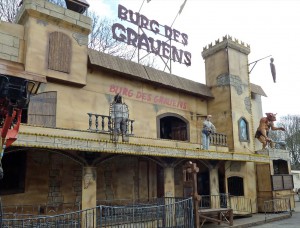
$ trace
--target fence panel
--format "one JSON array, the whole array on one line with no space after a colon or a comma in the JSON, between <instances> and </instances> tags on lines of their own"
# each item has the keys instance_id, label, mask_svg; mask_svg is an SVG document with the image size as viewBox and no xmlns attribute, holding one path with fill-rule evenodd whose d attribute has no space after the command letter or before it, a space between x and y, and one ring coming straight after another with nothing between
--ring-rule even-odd
<instances>
[{"instance_id":1,"label":"fence panel","mask_svg":"<svg viewBox=\"0 0 300 228\"><path fill-rule=\"evenodd\" d=\"M192 198L187 199L165 198L160 198L148 203L127 205L125 206L110 206L100 205L95 208L91 209L50 216L39 216L23 217L20 215L13 217L9 214L3 213L1 228L9 227L22 228L32 227L31 228L39 227L37 228L54 228L58 227L73 228L94 228L109 227L130 228L134 227L151 228L190 228L194 227L193 206Z\"/></svg>"},{"instance_id":2,"label":"fence panel","mask_svg":"<svg viewBox=\"0 0 300 228\"><path fill-rule=\"evenodd\" d=\"M275 214L281 213L290 214L288 215L292 216L292 214L290 198L279 198L271 200L265 201L264 202L264 208L265 216L265 220L267 220L267 218Z\"/></svg>"}]
</instances>

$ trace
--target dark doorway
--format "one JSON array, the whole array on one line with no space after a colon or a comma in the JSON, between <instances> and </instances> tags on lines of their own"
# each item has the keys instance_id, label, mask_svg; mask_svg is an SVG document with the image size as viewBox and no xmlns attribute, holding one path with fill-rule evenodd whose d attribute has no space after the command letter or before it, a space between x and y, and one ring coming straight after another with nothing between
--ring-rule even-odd
<instances>
[{"instance_id":1,"label":"dark doorway","mask_svg":"<svg viewBox=\"0 0 300 228\"><path fill-rule=\"evenodd\" d=\"M157 165L157 198L161 198L164 197L164 170L161 166Z\"/></svg>"},{"instance_id":2,"label":"dark doorway","mask_svg":"<svg viewBox=\"0 0 300 228\"><path fill-rule=\"evenodd\" d=\"M12 152L4 154L2 161L3 168L4 172L4 176L2 180L0 180L0 195L7 195L19 193L23 193L25 190L25 182L26 160L26 151L21 151L23 152Z\"/></svg>"},{"instance_id":3,"label":"dark doorway","mask_svg":"<svg viewBox=\"0 0 300 228\"><path fill-rule=\"evenodd\" d=\"M160 138L165 139L170 139L175 140L186 141L188 140L187 127L187 123L185 122L181 119L177 117L173 116L167 116L160 119Z\"/></svg>"},{"instance_id":4,"label":"dark doorway","mask_svg":"<svg viewBox=\"0 0 300 228\"><path fill-rule=\"evenodd\" d=\"M198 184L197 182L198 188L198 194L201 195L210 195L210 183L209 172L202 172L204 173L199 173L197 177L198 181L197 179Z\"/></svg>"},{"instance_id":5,"label":"dark doorway","mask_svg":"<svg viewBox=\"0 0 300 228\"><path fill-rule=\"evenodd\" d=\"M242 177L234 176L228 178L228 193L232 196L244 196L244 188L243 179Z\"/></svg>"}]
</instances>

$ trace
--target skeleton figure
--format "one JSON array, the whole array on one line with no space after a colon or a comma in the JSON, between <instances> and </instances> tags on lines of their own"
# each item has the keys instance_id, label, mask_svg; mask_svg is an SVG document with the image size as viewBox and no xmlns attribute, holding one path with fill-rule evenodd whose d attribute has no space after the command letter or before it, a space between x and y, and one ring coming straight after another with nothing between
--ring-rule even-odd
<instances>
[{"instance_id":1,"label":"skeleton figure","mask_svg":"<svg viewBox=\"0 0 300 228\"><path fill-rule=\"evenodd\" d=\"M276 114L270 113L266 113L267 117L264 117L260 119L260 123L258 128L257 129L255 136L262 144L263 148L261 149L265 149L268 144L269 144L271 148L275 148L275 144L268 136L270 128L272 130L280 130L284 131L286 130L282 127L277 128L277 127L274 126L274 121L276 121Z\"/></svg>"},{"instance_id":2,"label":"skeleton figure","mask_svg":"<svg viewBox=\"0 0 300 228\"><path fill-rule=\"evenodd\" d=\"M113 141L118 141L118 136L121 132L122 136L122 141L124 142L128 142L127 129L127 124L129 116L129 112L128 107L125 103L122 102L122 97L118 94L114 97L114 101L111 106L111 111L110 115L112 120L113 126Z\"/></svg>"}]
</instances>

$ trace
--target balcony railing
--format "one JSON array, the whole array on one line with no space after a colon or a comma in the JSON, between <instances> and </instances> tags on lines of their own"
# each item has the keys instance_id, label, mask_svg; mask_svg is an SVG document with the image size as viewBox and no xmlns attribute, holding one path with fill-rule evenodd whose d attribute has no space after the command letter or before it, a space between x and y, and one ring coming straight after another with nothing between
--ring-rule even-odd
<instances>
[{"instance_id":1,"label":"balcony railing","mask_svg":"<svg viewBox=\"0 0 300 228\"><path fill-rule=\"evenodd\" d=\"M97 132L106 133L112 133L114 126L113 128L113 124L114 124L112 119L111 116L97 114L91 113L87 113L89 117L89 126L88 130ZM134 120L128 119L127 124L127 135L133 135L133 126Z\"/></svg>"},{"instance_id":2,"label":"balcony railing","mask_svg":"<svg viewBox=\"0 0 300 228\"><path fill-rule=\"evenodd\" d=\"M220 146L227 146L227 135L220 133L213 133L215 134L211 134L210 137L210 143L211 145Z\"/></svg>"}]
</instances>

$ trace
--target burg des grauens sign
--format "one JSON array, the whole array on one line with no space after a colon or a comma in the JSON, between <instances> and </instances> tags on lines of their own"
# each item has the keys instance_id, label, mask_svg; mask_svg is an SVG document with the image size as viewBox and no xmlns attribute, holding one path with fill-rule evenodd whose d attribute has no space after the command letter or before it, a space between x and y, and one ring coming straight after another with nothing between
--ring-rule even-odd
<instances>
[{"instance_id":1,"label":"burg des grauens sign","mask_svg":"<svg viewBox=\"0 0 300 228\"><path fill-rule=\"evenodd\" d=\"M149 53L153 53L162 57L176 61L187 66L191 66L191 54L190 52L179 49L171 44L171 41L176 41L174 42L180 43L185 46L188 44L188 35L170 27L166 25L161 25L155 20L150 20L145 16L139 13L129 10L125 7L119 4L118 9L118 18L129 22L138 26L142 31L145 29L152 32L155 35L159 35L167 38L169 40L167 42L160 40L147 36L144 32L140 34L134 30L128 27L126 29L121 23L113 23L112 28L113 38L119 41L124 42L137 48L145 50Z\"/></svg>"}]
</instances>

